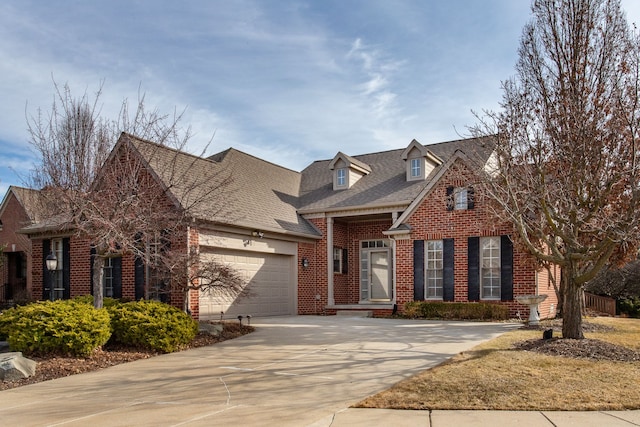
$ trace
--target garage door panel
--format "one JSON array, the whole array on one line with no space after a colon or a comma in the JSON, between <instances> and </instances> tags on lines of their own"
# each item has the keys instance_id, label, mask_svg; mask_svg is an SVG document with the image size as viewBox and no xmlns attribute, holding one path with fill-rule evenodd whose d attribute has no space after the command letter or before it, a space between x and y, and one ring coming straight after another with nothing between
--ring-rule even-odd
<instances>
[{"instance_id":1,"label":"garage door panel","mask_svg":"<svg viewBox=\"0 0 640 427\"><path fill-rule=\"evenodd\" d=\"M293 257L289 255L281 255L224 250L214 254L202 254L205 259L211 257L234 267L247 284L249 296L235 300L227 296L211 295L201 292L200 297L200 318L220 318L220 311L224 312L224 318L234 318L239 315L264 316L289 315L294 314L294 285L292 277Z\"/></svg>"}]
</instances>

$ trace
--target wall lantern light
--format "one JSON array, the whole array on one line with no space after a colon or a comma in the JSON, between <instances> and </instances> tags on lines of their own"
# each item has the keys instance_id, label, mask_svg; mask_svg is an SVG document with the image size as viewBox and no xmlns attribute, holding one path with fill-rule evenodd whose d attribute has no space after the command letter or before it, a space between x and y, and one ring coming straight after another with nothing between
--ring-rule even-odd
<instances>
[{"instance_id":1,"label":"wall lantern light","mask_svg":"<svg viewBox=\"0 0 640 427\"><path fill-rule=\"evenodd\" d=\"M302 258L302 259L301 263L303 268L308 268L309 266L309 260L306 258Z\"/></svg>"},{"instance_id":2,"label":"wall lantern light","mask_svg":"<svg viewBox=\"0 0 640 427\"><path fill-rule=\"evenodd\" d=\"M57 259L53 252L51 252L47 255L46 260L46 267L48 271L52 272L56 270L57 266Z\"/></svg>"},{"instance_id":3,"label":"wall lantern light","mask_svg":"<svg viewBox=\"0 0 640 427\"><path fill-rule=\"evenodd\" d=\"M45 260L46 267L49 272L50 280L49 296L51 301L54 301L55 297L54 290L54 280L53 273L57 268L57 258L51 251L47 256Z\"/></svg>"}]
</instances>

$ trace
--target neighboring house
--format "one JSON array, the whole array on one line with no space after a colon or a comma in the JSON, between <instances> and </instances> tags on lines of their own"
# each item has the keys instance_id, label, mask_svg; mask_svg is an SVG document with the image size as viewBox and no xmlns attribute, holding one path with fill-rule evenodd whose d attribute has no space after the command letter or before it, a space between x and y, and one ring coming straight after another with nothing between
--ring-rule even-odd
<instances>
[{"instance_id":1,"label":"neighboring house","mask_svg":"<svg viewBox=\"0 0 640 427\"><path fill-rule=\"evenodd\" d=\"M0 205L0 247L1 251L0 268L0 305L9 305L15 302L23 302L28 300L31 293L30 284L32 283L31 276L32 265L31 242L26 236L16 231L31 224L39 219L38 213L38 202L39 192L34 190L15 186L10 186Z\"/></svg>"},{"instance_id":2,"label":"neighboring house","mask_svg":"<svg viewBox=\"0 0 640 427\"><path fill-rule=\"evenodd\" d=\"M499 224L489 216L487 203L477 184L477 168L490 161L494 149L490 139L467 139L425 146L414 140L406 148L355 156L338 152L332 159L317 161L298 173L230 148L206 159L174 151L123 133L114 150L128 150L144 159L150 174L159 185L170 189L170 200L178 207L184 207L188 197L183 187L167 185L172 175L183 174L194 182L216 184L210 177L229 173L234 179L223 198L213 195L192 213L193 223L184 233L185 248L196 248L204 259L211 257L236 268L249 284L252 296L235 300L193 291L187 304L194 317L205 319L243 315L262 316L305 314L334 314L341 310L365 310L379 316L393 313L409 301L420 300L473 302L483 301L507 305L512 316L528 317L528 308L513 300L517 295L548 294L547 301L540 308L541 318L555 316L556 296L546 271L536 271L532 259L515 248L510 237L514 232L510 224ZM63 297L90 293L90 244L48 225L39 224L26 229L33 242L33 259L42 260L53 247L63 258L59 282ZM139 260L125 256L110 267L117 286L114 296L140 298L143 283L149 280L148 270ZM39 262L33 262L34 297L47 297L45 271ZM172 295L170 302L182 308L181 295Z\"/></svg>"}]
</instances>

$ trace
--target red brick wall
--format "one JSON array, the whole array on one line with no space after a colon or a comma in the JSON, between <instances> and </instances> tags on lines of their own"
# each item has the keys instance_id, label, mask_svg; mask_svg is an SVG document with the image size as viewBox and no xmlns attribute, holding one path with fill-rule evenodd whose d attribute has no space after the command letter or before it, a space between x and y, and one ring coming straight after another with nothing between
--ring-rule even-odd
<instances>
[{"instance_id":1,"label":"red brick wall","mask_svg":"<svg viewBox=\"0 0 640 427\"><path fill-rule=\"evenodd\" d=\"M447 186L462 187L472 186L476 179L467 167L459 159L445 174L406 222L411 226L411 240L398 241L397 250L397 301L400 309L404 303L413 300L413 240L428 240L454 238L454 301L468 301L467 280L468 259L467 252L467 239L471 236L496 236L513 234L513 229L509 223L499 224L490 215L479 186L474 187L475 195L475 205L473 209L465 210L447 210L447 197L446 190ZM528 261L527 256L514 247L513 268L514 296L535 293L535 274ZM513 317L518 310L522 313L526 307L514 301L499 302L508 306Z\"/></svg>"},{"instance_id":2,"label":"red brick wall","mask_svg":"<svg viewBox=\"0 0 640 427\"><path fill-rule=\"evenodd\" d=\"M9 282L8 260L7 253L12 252L24 252L27 264L27 276L23 284L26 288L27 293L30 292L32 280L31 273L31 243L27 236L16 232L18 230L29 224L29 218L23 207L18 201L12 193L8 193L5 206L1 217L2 225L0 232L0 247L4 247L3 251L4 255L0 261L0 286ZM19 291L14 288L14 292Z\"/></svg>"},{"instance_id":3,"label":"red brick wall","mask_svg":"<svg viewBox=\"0 0 640 427\"><path fill-rule=\"evenodd\" d=\"M90 254L91 248L89 240L77 237L70 237L70 298L91 294L91 267ZM33 281L32 292L32 299L41 300L43 295L43 280L49 280L48 277L43 278L43 240L41 238L32 240L33 265L32 272ZM125 263L123 259L123 283L124 281L124 275ZM123 293L124 291L124 282L123 284Z\"/></svg>"},{"instance_id":4,"label":"red brick wall","mask_svg":"<svg viewBox=\"0 0 640 427\"><path fill-rule=\"evenodd\" d=\"M323 238L314 243L298 243L298 314L325 314L325 308L328 303L327 259L326 252L326 219L310 219L311 221L322 234ZM301 265L303 257L309 260L309 267L304 269Z\"/></svg>"},{"instance_id":5,"label":"red brick wall","mask_svg":"<svg viewBox=\"0 0 640 427\"><path fill-rule=\"evenodd\" d=\"M334 273L334 299L336 304L358 304L360 297L360 240L388 239L381 233L389 228L392 224L391 219L359 222L347 222L336 219L333 225L333 239L334 247L348 249L347 274ZM309 219L322 232L323 237L315 243L299 243L298 248L299 263L304 258L309 259L310 265L306 270L300 266L298 270L298 314L334 314L335 310L330 311L324 310L328 303L327 263L333 263L333 259L327 260L326 218Z\"/></svg>"}]
</instances>

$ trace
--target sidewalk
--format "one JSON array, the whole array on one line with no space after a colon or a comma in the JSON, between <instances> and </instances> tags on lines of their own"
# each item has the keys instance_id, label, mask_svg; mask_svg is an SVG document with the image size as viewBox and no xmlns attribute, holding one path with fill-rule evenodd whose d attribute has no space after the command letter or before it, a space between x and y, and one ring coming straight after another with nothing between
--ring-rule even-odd
<instances>
[{"instance_id":1,"label":"sidewalk","mask_svg":"<svg viewBox=\"0 0 640 427\"><path fill-rule=\"evenodd\" d=\"M404 411L377 409L348 409L341 412L336 413L331 420L326 419L312 425L312 427L360 427L379 426L412 427L416 426L431 427L514 427L623 427L640 426L640 410L628 411L613 411L599 412L595 411L581 412L531 411Z\"/></svg>"}]
</instances>

